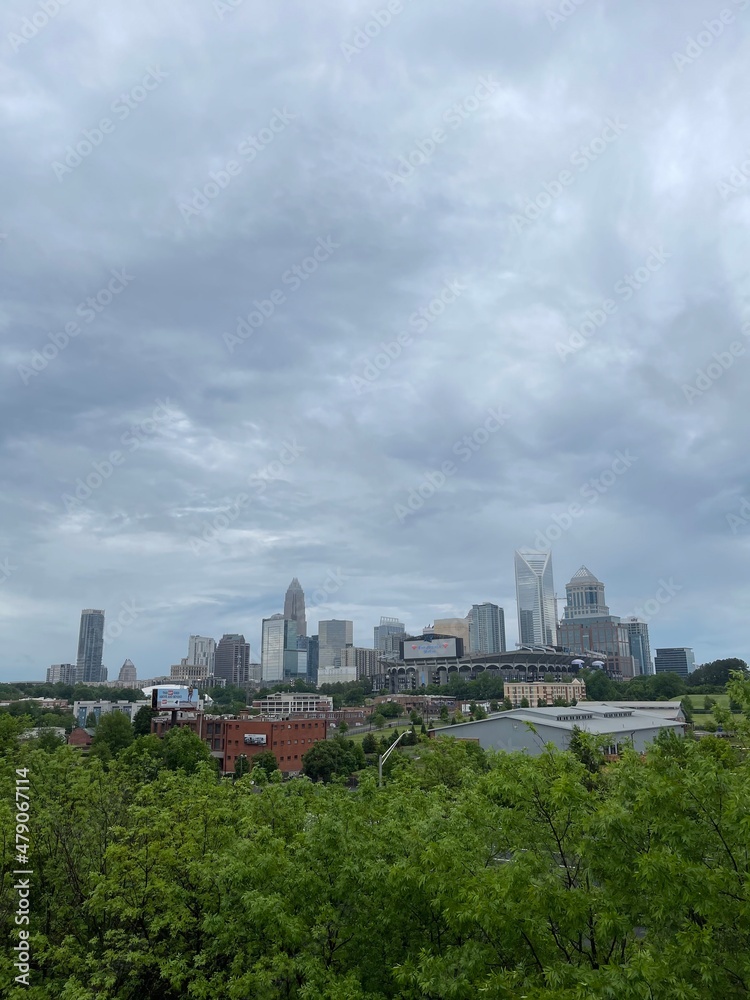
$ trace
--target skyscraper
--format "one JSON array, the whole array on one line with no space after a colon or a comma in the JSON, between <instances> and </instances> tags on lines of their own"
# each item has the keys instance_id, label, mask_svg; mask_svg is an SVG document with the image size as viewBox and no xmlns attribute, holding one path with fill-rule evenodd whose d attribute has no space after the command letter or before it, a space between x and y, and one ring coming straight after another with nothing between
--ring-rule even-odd
<instances>
[{"instance_id":1,"label":"skyscraper","mask_svg":"<svg viewBox=\"0 0 750 1000\"><path fill-rule=\"evenodd\" d=\"M342 667L341 657L342 650L349 646L353 645L353 622L348 620L328 620L319 622L319 644L318 665L319 669L327 667Z\"/></svg>"},{"instance_id":2,"label":"skyscraper","mask_svg":"<svg viewBox=\"0 0 750 1000\"><path fill-rule=\"evenodd\" d=\"M504 610L495 604L488 602L481 603L473 605L470 615L470 622L469 627L471 652L481 654L491 654L506 652L506 643L504 617Z\"/></svg>"},{"instance_id":3,"label":"skyscraper","mask_svg":"<svg viewBox=\"0 0 750 1000\"><path fill-rule=\"evenodd\" d=\"M75 684L76 680L76 664L53 664L47 668L46 682L49 683Z\"/></svg>"},{"instance_id":4,"label":"skyscraper","mask_svg":"<svg viewBox=\"0 0 750 1000\"><path fill-rule=\"evenodd\" d=\"M297 629L296 621L286 619L283 614L277 614L262 620L261 665L261 674L263 683L278 683L307 675L307 651L297 648Z\"/></svg>"},{"instance_id":5,"label":"skyscraper","mask_svg":"<svg viewBox=\"0 0 750 1000\"><path fill-rule=\"evenodd\" d=\"M126 659L119 671L118 680L124 686L132 686L136 684L137 680L137 673L136 668L130 659Z\"/></svg>"},{"instance_id":6,"label":"skyscraper","mask_svg":"<svg viewBox=\"0 0 750 1000\"><path fill-rule=\"evenodd\" d=\"M190 635L189 640L189 646L187 660L187 665L192 665L201 666L206 668L204 676L212 675L214 671L216 644L214 638L197 635Z\"/></svg>"},{"instance_id":7,"label":"skyscraper","mask_svg":"<svg viewBox=\"0 0 750 1000\"><path fill-rule=\"evenodd\" d=\"M374 626L374 648L379 652L392 652L394 649L394 637L402 638L406 635L405 626L399 619L390 617L381 617L379 626ZM395 649L398 650L398 643L396 640Z\"/></svg>"},{"instance_id":8,"label":"skyscraper","mask_svg":"<svg viewBox=\"0 0 750 1000\"><path fill-rule=\"evenodd\" d=\"M81 614L76 670L76 683L94 684L103 682L105 676L102 666L102 660L104 633L104 610L84 609Z\"/></svg>"},{"instance_id":9,"label":"skyscraper","mask_svg":"<svg viewBox=\"0 0 750 1000\"><path fill-rule=\"evenodd\" d=\"M634 660L637 674L650 675L654 673L650 645L648 626L646 622L636 617L629 617L622 620L622 625L628 630L631 654Z\"/></svg>"},{"instance_id":10,"label":"skyscraper","mask_svg":"<svg viewBox=\"0 0 750 1000\"><path fill-rule=\"evenodd\" d=\"M469 612L465 618L453 618L435 619L433 623L433 628L436 633L443 635L454 636L463 640L464 653L468 653L471 649L470 636L470 626L471 612Z\"/></svg>"},{"instance_id":11,"label":"skyscraper","mask_svg":"<svg viewBox=\"0 0 750 1000\"><path fill-rule=\"evenodd\" d=\"M515 552L515 572L518 616L519 642L524 645L557 645L557 625L551 557L551 551L541 551L523 550Z\"/></svg>"},{"instance_id":12,"label":"skyscraper","mask_svg":"<svg viewBox=\"0 0 750 1000\"><path fill-rule=\"evenodd\" d=\"M305 612L305 601L304 592L296 576L291 582L288 588L285 596L283 618L296 622L296 632L298 637L307 636Z\"/></svg>"},{"instance_id":13,"label":"skyscraper","mask_svg":"<svg viewBox=\"0 0 750 1000\"><path fill-rule=\"evenodd\" d=\"M599 616L609 616L609 609L605 603L605 587L585 566L581 566L566 586L566 603L564 611L564 619Z\"/></svg>"},{"instance_id":14,"label":"skyscraper","mask_svg":"<svg viewBox=\"0 0 750 1000\"><path fill-rule=\"evenodd\" d=\"M224 634L215 649L214 666L214 675L218 678L223 678L229 685L241 685L247 682L249 675L250 648L243 634Z\"/></svg>"},{"instance_id":15,"label":"skyscraper","mask_svg":"<svg viewBox=\"0 0 750 1000\"><path fill-rule=\"evenodd\" d=\"M656 648L655 673L674 672L685 680L695 669L695 660L693 648Z\"/></svg>"}]
</instances>

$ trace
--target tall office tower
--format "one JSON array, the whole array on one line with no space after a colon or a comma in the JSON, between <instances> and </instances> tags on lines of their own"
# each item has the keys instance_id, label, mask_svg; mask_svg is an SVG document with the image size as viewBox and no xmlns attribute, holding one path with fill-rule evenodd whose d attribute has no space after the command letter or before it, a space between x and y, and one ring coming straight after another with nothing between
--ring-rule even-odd
<instances>
[{"instance_id":1,"label":"tall office tower","mask_svg":"<svg viewBox=\"0 0 750 1000\"><path fill-rule=\"evenodd\" d=\"M283 618L296 622L296 631L298 637L306 636L305 599L303 590L297 578L294 577L288 588L285 596Z\"/></svg>"},{"instance_id":2,"label":"tall office tower","mask_svg":"<svg viewBox=\"0 0 750 1000\"><path fill-rule=\"evenodd\" d=\"M432 627L436 633L443 635L454 636L463 640L463 646L465 653L471 649L470 640L470 626L471 612L464 618L455 618L435 619Z\"/></svg>"},{"instance_id":3,"label":"tall office tower","mask_svg":"<svg viewBox=\"0 0 750 1000\"><path fill-rule=\"evenodd\" d=\"M571 652L581 654L594 652L604 655L606 672L615 679L631 679L636 671L635 661L631 653L630 637L628 631L621 623L619 617L610 615L571 619L563 618L559 626L559 634L560 644Z\"/></svg>"},{"instance_id":4,"label":"tall office tower","mask_svg":"<svg viewBox=\"0 0 750 1000\"><path fill-rule=\"evenodd\" d=\"M377 674L377 650L370 648L349 646L345 648L342 652L341 666L347 668L355 668L355 675L354 679L359 680L363 678L371 678Z\"/></svg>"},{"instance_id":5,"label":"tall office tower","mask_svg":"<svg viewBox=\"0 0 750 1000\"><path fill-rule=\"evenodd\" d=\"M564 619L572 619L586 617L605 617L611 613L605 603L605 587L585 566L581 566L566 586L566 604L564 610Z\"/></svg>"},{"instance_id":6,"label":"tall office tower","mask_svg":"<svg viewBox=\"0 0 750 1000\"><path fill-rule=\"evenodd\" d=\"M381 617L379 626L374 626L374 648L380 652L392 652L394 649L394 643L395 637L403 638L406 633L404 624L396 618L388 617ZM396 651L398 646L396 641Z\"/></svg>"},{"instance_id":7,"label":"tall office tower","mask_svg":"<svg viewBox=\"0 0 750 1000\"><path fill-rule=\"evenodd\" d=\"M241 685L248 682L249 674L250 648L243 634L224 634L215 649L214 664L214 675L225 680L228 685Z\"/></svg>"},{"instance_id":8,"label":"tall office tower","mask_svg":"<svg viewBox=\"0 0 750 1000\"><path fill-rule=\"evenodd\" d=\"M102 660L104 633L104 610L84 609L81 614L78 649L76 667L76 682L90 684L102 683L106 676L102 667Z\"/></svg>"},{"instance_id":9,"label":"tall office tower","mask_svg":"<svg viewBox=\"0 0 750 1000\"><path fill-rule=\"evenodd\" d=\"M474 604L470 613L470 648L472 653L487 654L502 653L506 651L506 643L504 617L504 609L488 601L482 604Z\"/></svg>"},{"instance_id":10,"label":"tall office tower","mask_svg":"<svg viewBox=\"0 0 750 1000\"><path fill-rule=\"evenodd\" d=\"M635 617L629 617L622 620L622 625L628 630L631 654L635 662L636 674L649 675L654 673L650 647L648 623Z\"/></svg>"},{"instance_id":11,"label":"tall office tower","mask_svg":"<svg viewBox=\"0 0 750 1000\"><path fill-rule=\"evenodd\" d=\"M277 614L262 620L261 666L262 683L280 683L287 679L293 679L307 674L307 651L297 649L297 622L285 618L283 614Z\"/></svg>"},{"instance_id":12,"label":"tall office tower","mask_svg":"<svg viewBox=\"0 0 750 1000\"><path fill-rule=\"evenodd\" d=\"M515 552L515 572L518 616L519 642L523 645L544 645L548 646L557 644L557 625L551 557L551 551L541 551L524 550Z\"/></svg>"},{"instance_id":13,"label":"tall office tower","mask_svg":"<svg viewBox=\"0 0 750 1000\"><path fill-rule=\"evenodd\" d=\"M696 668L693 648L656 648L655 669L656 674L670 672L676 673L685 680Z\"/></svg>"},{"instance_id":14,"label":"tall office tower","mask_svg":"<svg viewBox=\"0 0 750 1000\"><path fill-rule=\"evenodd\" d=\"M54 664L47 668L46 683L60 683L68 685L75 684L76 680L76 664Z\"/></svg>"},{"instance_id":15,"label":"tall office tower","mask_svg":"<svg viewBox=\"0 0 750 1000\"><path fill-rule=\"evenodd\" d=\"M136 684L137 680L137 673L136 668L130 659L126 659L119 671L118 680L124 686L131 686Z\"/></svg>"},{"instance_id":16,"label":"tall office tower","mask_svg":"<svg viewBox=\"0 0 750 1000\"><path fill-rule=\"evenodd\" d=\"M318 666L319 644L319 635L314 635L307 638L307 668L308 680L312 683L317 685L318 681Z\"/></svg>"},{"instance_id":17,"label":"tall office tower","mask_svg":"<svg viewBox=\"0 0 750 1000\"><path fill-rule=\"evenodd\" d=\"M348 620L328 620L319 622L319 647L318 664L319 668L341 666L342 651L348 646L353 645L353 622Z\"/></svg>"},{"instance_id":18,"label":"tall office tower","mask_svg":"<svg viewBox=\"0 0 750 1000\"><path fill-rule=\"evenodd\" d=\"M189 646L187 660L187 664L192 665L201 666L206 668L204 676L208 676L214 673L216 643L213 638L196 635L189 636Z\"/></svg>"}]
</instances>

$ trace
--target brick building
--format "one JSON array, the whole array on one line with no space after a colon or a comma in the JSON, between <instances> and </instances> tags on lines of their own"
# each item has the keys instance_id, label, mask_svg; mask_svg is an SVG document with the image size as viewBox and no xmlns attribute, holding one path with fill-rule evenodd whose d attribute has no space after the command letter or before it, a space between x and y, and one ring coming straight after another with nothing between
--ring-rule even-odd
<instances>
[{"instance_id":1,"label":"brick building","mask_svg":"<svg viewBox=\"0 0 750 1000\"><path fill-rule=\"evenodd\" d=\"M326 738L327 723L325 719L301 718L282 720L264 720L253 718L206 716L201 713L179 713L176 725L188 727L205 741L224 774L234 774L236 759L243 754L250 760L258 753L269 750L273 753L283 774L301 773L303 755L315 743ZM167 717L157 717L152 720L152 731L162 737L169 728L171 720Z\"/></svg>"}]
</instances>

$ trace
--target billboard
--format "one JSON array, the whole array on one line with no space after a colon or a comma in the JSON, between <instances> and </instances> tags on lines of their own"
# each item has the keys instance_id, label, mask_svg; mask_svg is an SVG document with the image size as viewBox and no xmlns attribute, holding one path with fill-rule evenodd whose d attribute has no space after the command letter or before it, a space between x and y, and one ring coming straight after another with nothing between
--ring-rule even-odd
<instances>
[{"instance_id":1,"label":"billboard","mask_svg":"<svg viewBox=\"0 0 750 1000\"><path fill-rule=\"evenodd\" d=\"M252 745L260 745L264 746L267 745L267 738L265 734L244 734L244 743Z\"/></svg>"},{"instance_id":2,"label":"billboard","mask_svg":"<svg viewBox=\"0 0 750 1000\"><path fill-rule=\"evenodd\" d=\"M198 708L198 689L191 687L157 687L152 690L152 708L158 710L182 710Z\"/></svg>"},{"instance_id":3,"label":"billboard","mask_svg":"<svg viewBox=\"0 0 750 1000\"><path fill-rule=\"evenodd\" d=\"M455 657L459 655L457 651L457 639L453 637L428 639L403 640L403 661L423 659L430 659L448 657Z\"/></svg>"}]
</instances>

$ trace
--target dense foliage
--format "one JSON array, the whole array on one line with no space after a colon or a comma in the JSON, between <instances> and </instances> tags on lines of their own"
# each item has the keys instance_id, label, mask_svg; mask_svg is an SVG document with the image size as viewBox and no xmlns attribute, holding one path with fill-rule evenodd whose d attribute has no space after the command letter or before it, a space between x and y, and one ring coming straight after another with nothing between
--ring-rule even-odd
<instances>
[{"instance_id":1,"label":"dense foliage","mask_svg":"<svg viewBox=\"0 0 750 1000\"><path fill-rule=\"evenodd\" d=\"M49 753L7 742L0 763L0 864L0 935L9 944L0 955L0 995L35 1000L224 1000L387 1000L461 1000L465 998L563 1000L608 997L624 1000L735 1000L750 990L750 825L750 766L723 741L663 739L643 758L633 753L606 767L582 737L573 753L546 752L540 757L483 753L476 744L445 739L422 742L378 790L374 771L364 770L357 790L328 777L361 761L343 761L352 741L336 740L315 746L319 778L253 783L253 772L232 782L219 780L190 733L182 730L161 741L151 735L135 740L108 760L64 746ZM20 763L29 765L33 869L31 905L31 987L15 986L10 943L15 940L13 782ZM749 708L748 682L736 683L733 697Z\"/></svg>"}]
</instances>

